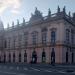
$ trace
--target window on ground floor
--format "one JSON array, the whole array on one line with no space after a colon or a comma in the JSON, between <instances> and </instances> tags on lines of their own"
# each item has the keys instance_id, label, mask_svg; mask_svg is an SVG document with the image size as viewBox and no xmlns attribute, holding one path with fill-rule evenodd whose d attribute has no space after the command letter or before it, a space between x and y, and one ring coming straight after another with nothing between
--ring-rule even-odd
<instances>
[{"instance_id":1,"label":"window on ground floor","mask_svg":"<svg viewBox=\"0 0 75 75\"><path fill-rule=\"evenodd\" d=\"M0 56L0 63L1 61L1 54Z\"/></svg>"},{"instance_id":2,"label":"window on ground floor","mask_svg":"<svg viewBox=\"0 0 75 75\"><path fill-rule=\"evenodd\" d=\"M4 62L6 62L6 54L4 52Z\"/></svg>"},{"instance_id":3,"label":"window on ground floor","mask_svg":"<svg viewBox=\"0 0 75 75\"><path fill-rule=\"evenodd\" d=\"M13 53L13 62L15 62L15 53Z\"/></svg>"},{"instance_id":4,"label":"window on ground floor","mask_svg":"<svg viewBox=\"0 0 75 75\"><path fill-rule=\"evenodd\" d=\"M25 49L24 58L24 62L27 62L27 54Z\"/></svg>"},{"instance_id":5,"label":"window on ground floor","mask_svg":"<svg viewBox=\"0 0 75 75\"><path fill-rule=\"evenodd\" d=\"M32 52L32 61L33 63L37 63L37 54L35 50Z\"/></svg>"},{"instance_id":6,"label":"window on ground floor","mask_svg":"<svg viewBox=\"0 0 75 75\"><path fill-rule=\"evenodd\" d=\"M74 53L72 51L72 63L74 63Z\"/></svg>"},{"instance_id":7,"label":"window on ground floor","mask_svg":"<svg viewBox=\"0 0 75 75\"><path fill-rule=\"evenodd\" d=\"M46 54L43 48L42 57L42 62L46 62Z\"/></svg>"},{"instance_id":8,"label":"window on ground floor","mask_svg":"<svg viewBox=\"0 0 75 75\"><path fill-rule=\"evenodd\" d=\"M68 50L66 53L66 63L68 63Z\"/></svg>"},{"instance_id":9,"label":"window on ground floor","mask_svg":"<svg viewBox=\"0 0 75 75\"><path fill-rule=\"evenodd\" d=\"M9 62L11 62L11 54L9 52Z\"/></svg>"},{"instance_id":10,"label":"window on ground floor","mask_svg":"<svg viewBox=\"0 0 75 75\"><path fill-rule=\"evenodd\" d=\"M52 48L51 57L51 64L54 64L55 62L55 53L54 48Z\"/></svg>"},{"instance_id":11,"label":"window on ground floor","mask_svg":"<svg viewBox=\"0 0 75 75\"><path fill-rule=\"evenodd\" d=\"M21 53L19 53L19 62L21 62Z\"/></svg>"}]
</instances>

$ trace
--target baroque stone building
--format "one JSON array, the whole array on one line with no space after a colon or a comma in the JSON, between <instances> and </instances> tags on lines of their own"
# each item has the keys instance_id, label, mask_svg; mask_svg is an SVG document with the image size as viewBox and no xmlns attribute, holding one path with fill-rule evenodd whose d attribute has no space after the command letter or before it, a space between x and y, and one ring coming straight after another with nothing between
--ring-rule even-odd
<instances>
[{"instance_id":1,"label":"baroque stone building","mask_svg":"<svg viewBox=\"0 0 75 75\"><path fill-rule=\"evenodd\" d=\"M75 12L71 18L70 12L68 16L65 8L65 6L61 12L59 6L58 6L57 12L53 14L52 15L50 10L49 8L48 15L44 17L43 17L41 12L36 8L34 14L32 14L30 19L29 22L25 22L25 20L23 17L23 23L20 24L18 19L17 21L17 25L14 25L14 22L12 22L12 28L11 26L10 28L8 23L8 28L6 29L4 29L3 24L4 23L0 22L0 62L4 62L7 63L5 62L15 63L19 63L23 62L28 63L32 62L39 63L53 63L51 62L63 64L64 63L75 63Z\"/></svg>"}]
</instances>

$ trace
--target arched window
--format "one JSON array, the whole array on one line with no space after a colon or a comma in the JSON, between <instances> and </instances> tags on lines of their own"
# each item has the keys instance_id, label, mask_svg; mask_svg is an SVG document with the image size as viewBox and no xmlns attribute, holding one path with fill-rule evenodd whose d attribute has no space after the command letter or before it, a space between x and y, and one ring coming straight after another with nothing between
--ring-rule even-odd
<instances>
[{"instance_id":1,"label":"arched window","mask_svg":"<svg viewBox=\"0 0 75 75\"><path fill-rule=\"evenodd\" d=\"M47 28L43 28L42 31L42 44L46 44L47 42Z\"/></svg>"},{"instance_id":2,"label":"arched window","mask_svg":"<svg viewBox=\"0 0 75 75\"><path fill-rule=\"evenodd\" d=\"M66 29L66 42L69 43L70 41L70 33L69 29Z\"/></svg>"},{"instance_id":3,"label":"arched window","mask_svg":"<svg viewBox=\"0 0 75 75\"><path fill-rule=\"evenodd\" d=\"M27 54L25 49L24 58L24 62L27 62Z\"/></svg>"},{"instance_id":4,"label":"arched window","mask_svg":"<svg viewBox=\"0 0 75 75\"><path fill-rule=\"evenodd\" d=\"M25 32L24 35L24 46L27 46L28 44L28 32Z\"/></svg>"},{"instance_id":5,"label":"arched window","mask_svg":"<svg viewBox=\"0 0 75 75\"><path fill-rule=\"evenodd\" d=\"M37 55L35 49L32 54L32 61L33 63L37 63Z\"/></svg>"},{"instance_id":6,"label":"arched window","mask_svg":"<svg viewBox=\"0 0 75 75\"><path fill-rule=\"evenodd\" d=\"M54 48L52 48L51 57L51 64L54 64L55 62L55 53Z\"/></svg>"},{"instance_id":7,"label":"arched window","mask_svg":"<svg viewBox=\"0 0 75 75\"><path fill-rule=\"evenodd\" d=\"M32 31L32 44L35 45L37 44L38 40L38 32L34 31L33 33Z\"/></svg>"},{"instance_id":8,"label":"arched window","mask_svg":"<svg viewBox=\"0 0 75 75\"><path fill-rule=\"evenodd\" d=\"M13 49L15 49L16 37L15 35L13 38L13 43L12 46L13 44Z\"/></svg>"},{"instance_id":9,"label":"arched window","mask_svg":"<svg viewBox=\"0 0 75 75\"><path fill-rule=\"evenodd\" d=\"M5 39L4 46L6 49L7 47L7 43Z\"/></svg>"},{"instance_id":10,"label":"arched window","mask_svg":"<svg viewBox=\"0 0 75 75\"><path fill-rule=\"evenodd\" d=\"M9 52L9 62L11 62L11 54Z\"/></svg>"},{"instance_id":11,"label":"arched window","mask_svg":"<svg viewBox=\"0 0 75 75\"><path fill-rule=\"evenodd\" d=\"M15 62L15 53L13 53L13 62Z\"/></svg>"},{"instance_id":12,"label":"arched window","mask_svg":"<svg viewBox=\"0 0 75 75\"><path fill-rule=\"evenodd\" d=\"M46 62L46 54L44 50L43 49L42 56L42 62Z\"/></svg>"},{"instance_id":13,"label":"arched window","mask_svg":"<svg viewBox=\"0 0 75 75\"><path fill-rule=\"evenodd\" d=\"M51 31L51 43L54 44L55 44L56 38L56 31Z\"/></svg>"},{"instance_id":14,"label":"arched window","mask_svg":"<svg viewBox=\"0 0 75 75\"><path fill-rule=\"evenodd\" d=\"M75 38L74 34L74 30L71 29L71 43L74 44L74 36Z\"/></svg>"},{"instance_id":15,"label":"arched window","mask_svg":"<svg viewBox=\"0 0 75 75\"><path fill-rule=\"evenodd\" d=\"M11 38L9 37L8 37L8 43L7 41L8 45L9 50L10 48L11 43L10 45L11 42Z\"/></svg>"},{"instance_id":16,"label":"arched window","mask_svg":"<svg viewBox=\"0 0 75 75\"><path fill-rule=\"evenodd\" d=\"M22 35L20 33L18 36L18 45L20 49L22 45L21 40L22 42Z\"/></svg>"},{"instance_id":17,"label":"arched window","mask_svg":"<svg viewBox=\"0 0 75 75\"><path fill-rule=\"evenodd\" d=\"M19 53L19 62L21 62L21 53Z\"/></svg>"}]
</instances>

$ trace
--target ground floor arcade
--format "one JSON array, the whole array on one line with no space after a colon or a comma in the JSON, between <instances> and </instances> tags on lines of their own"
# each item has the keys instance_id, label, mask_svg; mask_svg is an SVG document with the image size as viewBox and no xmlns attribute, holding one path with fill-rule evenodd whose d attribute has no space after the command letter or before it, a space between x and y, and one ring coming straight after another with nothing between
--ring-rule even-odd
<instances>
[{"instance_id":1,"label":"ground floor arcade","mask_svg":"<svg viewBox=\"0 0 75 75\"><path fill-rule=\"evenodd\" d=\"M32 62L37 63L56 63L60 64L65 63L74 63L75 61L75 52L74 51L70 51L67 47L58 46L60 47L57 46L55 47L49 47L35 48L22 49L20 50L21 49L17 50L6 50L0 51L0 62L7 62L14 63L18 62L19 63L23 62L28 63Z\"/></svg>"}]
</instances>

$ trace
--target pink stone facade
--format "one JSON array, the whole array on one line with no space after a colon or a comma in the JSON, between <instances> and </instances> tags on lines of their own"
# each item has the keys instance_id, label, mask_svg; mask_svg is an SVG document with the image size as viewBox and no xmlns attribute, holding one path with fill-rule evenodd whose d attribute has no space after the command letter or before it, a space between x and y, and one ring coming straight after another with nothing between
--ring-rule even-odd
<instances>
[{"instance_id":1,"label":"pink stone facade","mask_svg":"<svg viewBox=\"0 0 75 75\"><path fill-rule=\"evenodd\" d=\"M74 17L71 17L67 15L63 7L63 11L61 11L57 10L57 13L54 14L48 13L48 16L44 17L42 15L38 9L36 8L34 15L32 15L29 22L25 22L24 18L23 21L23 23L19 24L19 21L16 26L13 25L12 27L8 27L7 29L0 30L0 46L1 44L0 49L0 62L11 63L28 63L32 62L39 63L52 63L52 62L60 64L67 63L75 63L75 24L74 22L75 15L73 15ZM50 10L49 11L50 13Z\"/></svg>"}]
</instances>

